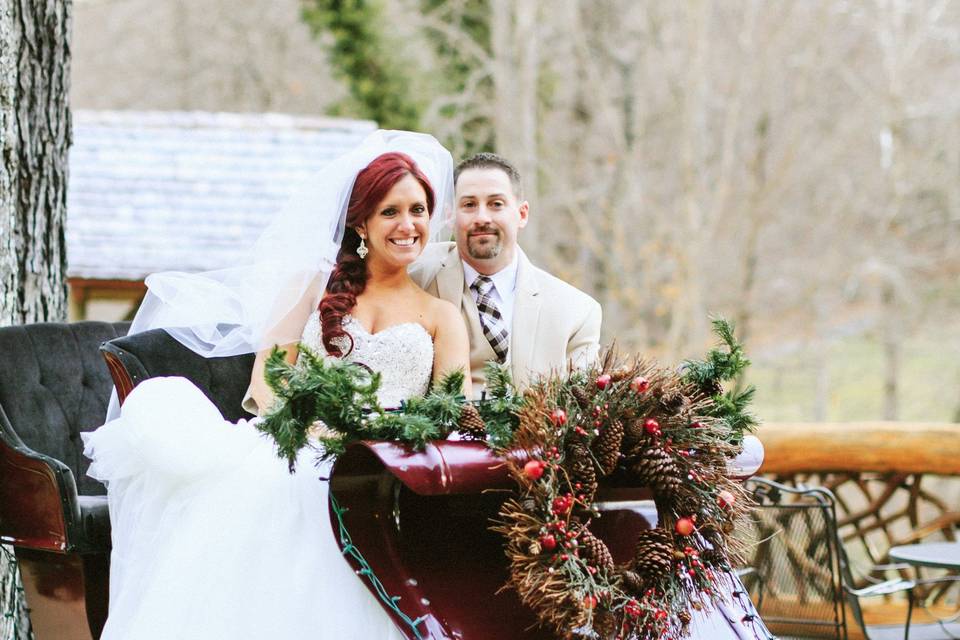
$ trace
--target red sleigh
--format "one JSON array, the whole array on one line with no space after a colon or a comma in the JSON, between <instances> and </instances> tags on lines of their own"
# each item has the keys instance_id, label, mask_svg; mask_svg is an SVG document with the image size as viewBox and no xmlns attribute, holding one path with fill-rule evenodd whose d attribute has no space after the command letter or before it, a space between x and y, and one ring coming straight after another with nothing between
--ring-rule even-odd
<instances>
[{"instance_id":1,"label":"red sleigh","mask_svg":"<svg viewBox=\"0 0 960 640\"><path fill-rule=\"evenodd\" d=\"M336 505L331 504L331 517L347 557L392 615L408 639L537 640L554 637L536 624L533 616L512 591L500 590L508 575L501 537L488 529L513 486L504 466L482 443L440 441L417 453L389 441L354 444L336 463L330 481ZM98 638L106 613L108 536L87 537L75 505L103 501L103 497L81 495L76 488L78 471L41 450L50 437L25 442L16 430L43 430L46 413L33 403L19 414L10 396L24 381L9 379L10 373L0 371L0 469L4 475L0 496L0 538L14 546L20 559L36 640L83 640ZM192 353L161 330L107 341L100 347L121 400L143 379L163 375L184 375L205 392L229 420L243 417L238 409L253 361L251 356L206 360ZM591 529L607 542L617 562L629 558L637 532L656 523L656 510L645 488L601 489L597 501L602 515ZM60 384L84 384L84 392L98 395L101 408L110 389L106 377L62 375ZM5 336L9 329L0 329L0 350L24 351L36 347L37 341L24 341L22 336ZM76 334L75 325L44 325L39 334L52 341L58 334ZM741 462L746 476L760 466L755 452ZM55 393L33 393L38 402L59 402ZM49 360L48 368L71 367L71 362ZM89 522L88 527L109 528L109 522ZM98 425L89 419L79 427L85 431ZM42 382L51 373L39 371L36 380ZM87 331L84 335L101 336L105 331ZM38 482L46 476L63 481ZM79 347L94 350L96 341ZM46 526L50 522L64 523L61 528Z\"/></svg>"},{"instance_id":2,"label":"red sleigh","mask_svg":"<svg viewBox=\"0 0 960 640\"><path fill-rule=\"evenodd\" d=\"M384 594L400 597L393 615L408 638L484 638L538 640L554 637L536 625L532 613L520 603L513 591L500 590L508 576L502 538L488 529L513 486L504 466L482 443L445 441L429 444L422 453L388 442L369 442L355 445L336 462L330 487L341 508L347 508L342 518L351 540L382 584ZM637 531L656 523L656 511L646 488L600 492L601 517L591 529L607 542L618 561L630 557ZM331 516L336 521L337 515L331 507Z\"/></svg>"}]
</instances>

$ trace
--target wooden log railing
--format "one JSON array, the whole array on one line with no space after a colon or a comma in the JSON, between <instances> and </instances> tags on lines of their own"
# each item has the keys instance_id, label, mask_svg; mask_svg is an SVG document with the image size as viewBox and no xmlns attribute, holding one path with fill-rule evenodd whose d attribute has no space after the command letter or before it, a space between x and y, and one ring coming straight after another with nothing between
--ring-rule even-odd
<instances>
[{"instance_id":1,"label":"wooden log railing","mask_svg":"<svg viewBox=\"0 0 960 640\"><path fill-rule=\"evenodd\" d=\"M837 497L839 531L852 565L866 574L872 566L889 562L888 550L893 546L921 540L960 540L960 424L932 423L870 422L866 423L769 423L760 427L757 434L765 447L765 457L761 474L783 483L828 487ZM903 622L902 602L887 600L876 607L866 606L864 614L870 623ZM933 595L933 605L942 604L955 610L957 594L955 590Z\"/></svg>"},{"instance_id":2,"label":"wooden log railing","mask_svg":"<svg viewBox=\"0 0 960 640\"><path fill-rule=\"evenodd\" d=\"M837 472L866 472L945 475L960 476L960 424L941 423L870 422L866 423L769 423L760 427L758 434L765 447L766 455L763 467L764 473L785 474Z\"/></svg>"}]
</instances>

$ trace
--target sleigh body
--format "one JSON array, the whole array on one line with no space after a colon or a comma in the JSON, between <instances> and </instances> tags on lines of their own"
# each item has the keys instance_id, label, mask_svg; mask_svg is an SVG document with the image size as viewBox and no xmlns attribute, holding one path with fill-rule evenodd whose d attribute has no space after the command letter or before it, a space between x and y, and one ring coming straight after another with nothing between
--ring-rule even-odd
<instances>
[{"instance_id":1,"label":"sleigh body","mask_svg":"<svg viewBox=\"0 0 960 640\"><path fill-rule=\"evenodd\" d=\"M511 496L512 483L503 460L494 457L484 443L444 441L429 444L421 453L390 442L367 442L354 445L337 461L331 479L331 490L343 512L340 518L351 540L390 597L398 597L395 610L385 603L408 639L433 638L544 640L555 636L537 626L534 616L511 591L501 589L507 580L508 568L501 535L489 531L504 500ZM655 525L657 512L648 489L617 489L601 495L601 515L592 529L607 541L618 561L630 557L637 532ZM335 532L340 524L337 513L331 508ZM378 592L371 580L366 581L372 592Z\"/></svg>"}]
</instances>

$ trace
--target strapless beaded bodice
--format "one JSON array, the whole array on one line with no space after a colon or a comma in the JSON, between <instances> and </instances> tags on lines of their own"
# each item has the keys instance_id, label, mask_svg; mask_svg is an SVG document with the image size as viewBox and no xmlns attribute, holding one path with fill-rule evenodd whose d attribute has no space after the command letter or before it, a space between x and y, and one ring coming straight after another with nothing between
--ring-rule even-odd
<instances>
[{"instance_id":1,"label":"strapless beaded bodice","mask_svg":"<svg viewBox=\"0 0 960 640\"><path fill-rule=\"evenodd\" d=\"M413 322L394 325L373 334L369 333L353 316L345 316L343 326L353 339L353 349L345 356L344 360L364 365L370 369L381 374L381 382L377 398L384 408L398 407L404 399L425 394L431 381L434 355L432 338L421 324ZM302 338L303 343L318 354L325 354L326 350L321 343L321 330L318 313L313 313L305 326ZM350 341L345 337L338 340L337 344L345 353L350 347Z\"/></svg>"}]
</instances>

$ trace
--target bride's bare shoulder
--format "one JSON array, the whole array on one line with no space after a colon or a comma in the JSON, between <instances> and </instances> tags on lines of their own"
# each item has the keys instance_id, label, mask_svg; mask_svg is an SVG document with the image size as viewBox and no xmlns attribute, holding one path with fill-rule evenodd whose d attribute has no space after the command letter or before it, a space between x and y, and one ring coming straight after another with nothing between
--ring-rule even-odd
<instances>
[{"instance_id":1,"label":"bride's bare shoulder","mask_svg":"<svg viewBox=\"0 0 960 640\"><path fill-rule=\"evenodd\" d=\"M438 298L424 292L421 293L419 303L423 305L425 323L434 335L439 331L450 330L451 326L457 323L463 324L459 311L456 306L448 301Z\"/></svg>"}]
</instances>

